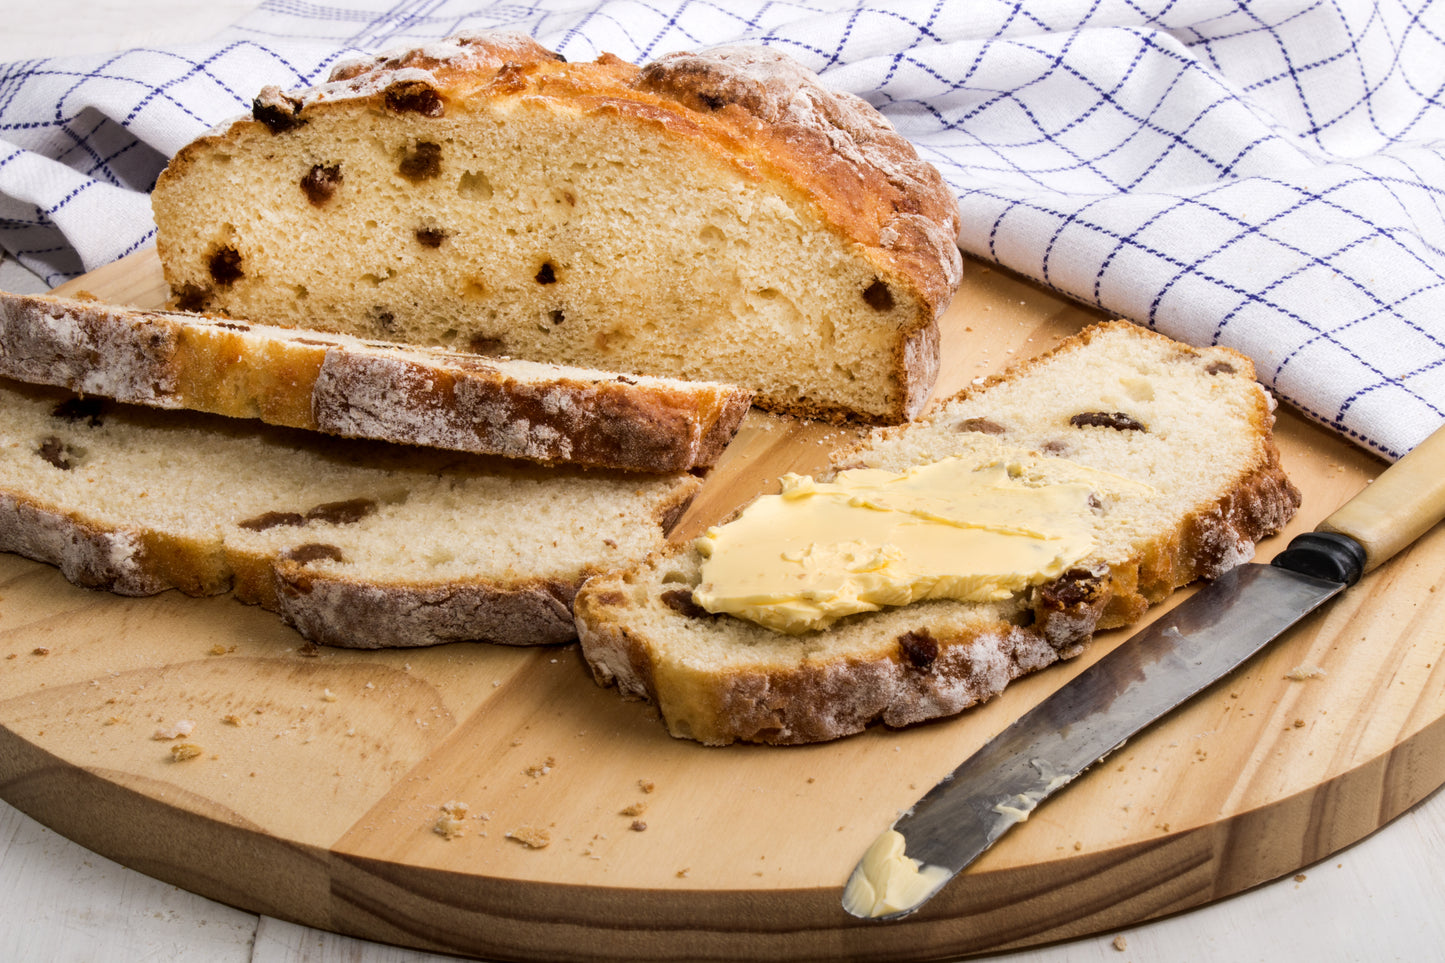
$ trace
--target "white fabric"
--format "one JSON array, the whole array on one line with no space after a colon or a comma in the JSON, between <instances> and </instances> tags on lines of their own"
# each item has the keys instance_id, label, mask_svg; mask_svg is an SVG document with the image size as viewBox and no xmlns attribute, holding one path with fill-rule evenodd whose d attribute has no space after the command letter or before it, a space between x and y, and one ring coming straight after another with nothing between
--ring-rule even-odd
<instances>
[{"instance_id":1,"label":"white fabric","mask_svg":"<svg viewBox=\"0 0 1445 963\"><path fill-rule=\"evenodd\" d=\"M244 111L261 85L311 85L344 57L485 26L523 30L575 61L606 51L640 62L670 51L743 41L777 46L819 72L829 86L854 91L879 107L955 187L965 216L960 246L1091 305L1197 344L1223 343L1247 352L1282 400L1384 457L1397 458L1445 420L1445 111L1445 11L1425 0L1355 3L1306 0L910 0L863 2L560 0L518 4L471 0L353 0L342 7L273 0L206 45L16 63L0 67L0 245L53 284L152 242L147 191L169 154L206 129Z\"/></svg>"}]
</instances>

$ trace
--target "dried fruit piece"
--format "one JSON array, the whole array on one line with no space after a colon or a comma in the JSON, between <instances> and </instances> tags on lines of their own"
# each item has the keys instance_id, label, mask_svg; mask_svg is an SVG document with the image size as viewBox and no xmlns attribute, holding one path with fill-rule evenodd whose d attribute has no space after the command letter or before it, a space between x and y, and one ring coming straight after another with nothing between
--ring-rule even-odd
<instances>
[{"instance_id":1,"label":"dried fruit piece","mask_svg":"<svg viewBox=\"0 0 1445 963\"><path fill-rule=\"evenodd\" d=\"M223 286L228 286L245 276L242 267L242 258L239 252L233 247L226 245L212 252L208 259L208 271L215 282Z\"/></svg>"},{"instance_id":2,"label":"dried fruit piece","mask_svg":"<svg viewBox=\"0 0 1445 963\"><path fill-rule=\"evenodd\" d=\"M441 169L441 147L436 143L421 141L406 150L397 170L402 176L415 183L438 176Z\"/></svg>"},{"instance_id":3,"label":"dried fruit piece","mask_svg":"<svg viewBox=\"0 0 1445 963\"><path fill-rule=\"evenodd\" d=\"M341 169L339 165L330 165L316 164L303 176L300 185L310 204L317 207L323 206L333 198L342 181Z\"/></svg>"},{"instance_id":4,"label":"dried fruit piece","mask_svg":"<svg viewBox=\"0 0 1445 963\"><path fill-rule=\"evenodd\" d=\"M894 300L890 289L886 283L881 280L876 280L862 292L863 300L873 309L880 312L884 312L892 310L894 306Z\"/></svg>"},{"instance_id":5,"label":"dried fruit piece","mask_svg":"<svg viewBox=\"0 0 1445 963\"><path fill-rule=\"evenodd\" d=\"M1006 428L997 422L985 417L971 417L957 423L954 428L961 432L974 432L992 435L1005 434Z\"/></svg>"},{"instance_id":6,"label":"dried fruit piece","mask_svg":"<svg viewBox=\"0 0 1445 963\"><path fill-rule=\"evenodd\" d=\"M1125 413L1116 411L1112 412L1094 411L1076 414L1070 418L1070 424L1075 427L1103 427L1119 430L1128 430L1147 431L1146 427L1136 419Z\"/></svg>"}]
</instances>

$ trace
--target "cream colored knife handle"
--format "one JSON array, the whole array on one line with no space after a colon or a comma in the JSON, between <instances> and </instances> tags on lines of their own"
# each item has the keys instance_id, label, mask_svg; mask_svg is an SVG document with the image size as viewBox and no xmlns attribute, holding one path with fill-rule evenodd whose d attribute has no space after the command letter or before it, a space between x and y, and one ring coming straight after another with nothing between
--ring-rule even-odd
<instances>
[{"instance_id":1,"label":"cream colored knife handle","mask_svg":"<svg viewBox=\"0 0 1445 963\"><path fill-rule=\"evenodd\" d=\"M1316 531L1338 533L1354 539L1365 549L1365 572L1371 571L1422 536L1445 516L1445 427L1436 430L1407 455L1388 468L1362 491L1321 523Z\"/></svg>"}]
</instances>

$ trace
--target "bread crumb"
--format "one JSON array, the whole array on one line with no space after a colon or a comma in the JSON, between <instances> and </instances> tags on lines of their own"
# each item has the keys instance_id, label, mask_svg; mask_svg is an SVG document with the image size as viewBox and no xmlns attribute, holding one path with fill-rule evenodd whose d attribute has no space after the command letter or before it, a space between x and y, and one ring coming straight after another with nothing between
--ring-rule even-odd
<instances>
[{"instance_id":1,"label":"bread crumb","mask_svg":"<svg viewBox=\"0 0 1445 963\"><path fill-rule=\"evenodd\" d=\"M328 702L336 702L338 697L329 688L323 689L322 700Z\"/></svg>"},{"instance_id":2,"label":"bread crumb","mask_svg":"<svg viewBox=\"0 0 1445 963\"><path fill-rule=\"evenodd\" d=\"M227 654L229 650L225 646L218 643L212 646L208 653L210 656L221 656Z\"/></svg>"},{"instance_id":3,"label":"bread crumb","mask_svg":"<svg viewBox=\"0 0 1445 963\"><path fill-rule=\"evenodd\" d=\"M506 838L511 839L531 849L539 849L547 847L551 841L550 834L547 829L523 826L505 833Z\"/></svg>"},{"instance_id":4,"label":"bread crumb","mask_svg":"<svg viewBox=\"0 0 1445 963\"><path fill-rule=\"evenodd\" d=\"M634 817L641 816L646 810L646 803L642 802L638 802L628 806L619 811L619 815L630 817Z\"/></svg>"},{"instance_id":5,"label":"bread crumb","mask_svg":"<svg viewBox=\"0 0 1445 963\"><path fill-rule=\"evenodd\" d=\"M171 747L170 752L173 761L179 762L195 758L203 754L204 750L196 744L190 743L181 743Z\"/></svg>"},{"instance_id":6,"label":"bread crumb","mask_svg":"<svg viewBox=\"0 0 1445 963\"><path fill-rule=\"evenodd\" d=\"M525 775L535 778L545 775L550 772L555 763L555 757L548 756L543 762L526 767L523 771Z\"/></svg>"},{"instance_id":7,"label":"bread crumb","mask_svg":"<svg viewBox=\"0 0 1445 963\"><path fill-rule=\"evenodd\" d=\"M1324 677L1327 673L1320 667L1311 663L1303 663L1286 673L1285 678L1294 681L1304 681Z\"/></svg>"},{"instance_id":8,"label":"bread crumb","mask_svg":"<svg viewBox=\"0 0 1445 963\"><path fill-rule=\"evenodd\" d=\"M458 801L451 801L439 806L441 813L438 817L433 827L433 832L448 840L462 836L466 830L465 821L469 812L469 807L467 803Z\"/></svg>"},{"instance_id":9,"label":"bread crumb","mask_svg":"<svg viewBox=\"0 0 1445 963\"><path fill-rule=\"evenodd\" d=\"M641 779L637 781L639 789L644 793L652 793L655 789L655 785L651 780Z\"/></svg>"},{"instance_id":10,"label":"bread crumb","mask_svg":"<svg viewBox=\"0 0 1445 963\"><path fill-rule=\"evenodd\" d=\"M1302 728L1306 725L1305 721L1301 718L1296 718L1293 722L1293 728Z\"/></svg>"},{"instance_id":11,"label":"bread crumb","mask_svg":"<svg viewBox=\"0 0 1445 963\"><path fill-rule=\"evenodd\" d=\"M1298 873L1293 878L1296 883L1301 883L1305 881L1307 877L1304 873Z\"/></svg>"},{"instance_id":12,"label":"bread crumb","mask_svg":"<svg viewBox=\"0 0 1445 963\"><path fill-rule=\"evenodd\" d=\"M244 726L244 721L240 716L233 714L229 714L222 717L222 722L228 725L239 727Z\"/></svg>"},{"instance_id":13,"label":"bread crumb","mask_svg":"<svg viewBox=\"0 0 1445 963\"><path fill-rule=\"evenodd\" d=\"M102 722L103 725L108 726L119 724L125 720L118 716L111 716Z\"/></svg>"},{"instance_id":14,"label":"bread crumb","mask_svg":"<svg viewBox=\"0 0 1445 963\"><path fill-rule=\"evenodd\" d=\"M685 868L677 870L675 874L677 878L687 878L690 873L690 868Z\"/></svg>"},{"instance_id":15,"label":"bread crumb","mask_svg":"<svg viewBox=\"0 0 1445 963\"><path fill-rule=\"evenodd\" d=\"M639 832L645 831L647 828L647 824L643 821L639 819L635 819L628 828L632 831Z\"/></svg>"},{"instance_id":16,"label":"bread crumb","mask_svg":"<svg viewBox=\"0 0 1445 963\"><path fill-rule=\"evenodd\" d=\"M39 656L45 656L49 654L51 650L47 647L39 646L32 649L32 654Z\"/></svg>"},{"instance_id":17,"label":"bread crumb","mask_svg":"<svg viewBox=\"0 0 1445 963\"><path fill-rule=\"evenodd\" d=\"M195 724L189 720L179 720L170 726L157 729L150 738L157 741L167 741L176 739L191 733Z\"/></svg>"},{"instance_id":18,"label":"bread crumb","mask_svg":"<svg viewBox=\"0 0 1445 963\"><path fill-rule=\"evenodd\" d=\"M1127 948L1127 941L1123 935L1118 935L1113 938L1112 944L1115 950L1121 952L1125 951Z\"/></svg>"}]
</instances>

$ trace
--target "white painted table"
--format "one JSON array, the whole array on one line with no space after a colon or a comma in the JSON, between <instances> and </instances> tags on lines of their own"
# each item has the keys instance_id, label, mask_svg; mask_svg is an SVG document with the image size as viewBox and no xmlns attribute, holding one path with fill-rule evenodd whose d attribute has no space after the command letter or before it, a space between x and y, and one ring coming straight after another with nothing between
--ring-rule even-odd
<instances>
[{"instance_id":1,"label":"white painted table","mask_svg":"<svg viewBox=\"0 0 1445 963\"><path fill-rule=\"evenodd\" d=\"M1445 961L1445 793L1439 792L1365 841L1294 876L1186 914L1120 932L990 959L1011 963L1067 963L1071 961L1382 961ZM237 910L146 877L83 849L0 801L0 960L52 961L155 960L255 961L261 963L344 960L357 963L448 959L326 933ZM43 2L0 1L0 61L204 39L254 8L259 0L49 0ZM0 289L29 292L45 289L40 281L8 259L0 267Z\"/></svg>"}]
</instances>

